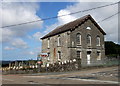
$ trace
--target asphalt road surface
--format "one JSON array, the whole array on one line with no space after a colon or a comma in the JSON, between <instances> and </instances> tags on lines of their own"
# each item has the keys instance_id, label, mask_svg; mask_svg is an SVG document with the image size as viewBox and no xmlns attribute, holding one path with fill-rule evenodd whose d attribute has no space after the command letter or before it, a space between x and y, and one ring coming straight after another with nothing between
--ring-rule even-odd
<instances>
[{"instance_id":1,"label":"asphalt road surface","mask_svg":"<svg viewBox=\"0 0 120 86\"><path fill-rule=\"evenodd\" d=\"M118 78L120 78L120 76L118 74L118 68L116 65L115 67L99 68L96 69L82 70L72 72L58 73L47 73L39 74L41 73L33 74L16 74L14 75L15 74L9 75L2 75L2 84L43 84L41 85L50 84L118 84Z\"/></svg>"}]
</instances>

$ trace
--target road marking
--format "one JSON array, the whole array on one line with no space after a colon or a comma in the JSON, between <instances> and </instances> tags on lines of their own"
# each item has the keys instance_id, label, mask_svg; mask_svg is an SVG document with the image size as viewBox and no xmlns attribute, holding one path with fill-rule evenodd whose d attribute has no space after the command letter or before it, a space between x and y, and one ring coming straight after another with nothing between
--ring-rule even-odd
<instances>
[{"instance_id":1,"label":"road marking","mask_svg":"<svg viewBox=\"0 0 120 86\"><path fill-rule=\"evenodd\" d=\"M92 82L90 81L95 82L108 83L115 84L119 84L119 82L113 81L109 81L97 80L85 79L79 79L67 78L61 78L64 79L75 80L88 81Z\"/></svg>"},{"instance_id":2,"label":"road marking","mask_svg":"<svg viewBox=\"0 0 120 86\"><path fill-rule=\"evenodd\" d=\"M13 81L15 80L7 79L3 79L1 80L9 81Z\"/></svg>"},{"instance_id":3,"label":"road marking","mask_svg":"<svg viewBox=\"0 0 120 86\"><path fill-rule=\"evenodd\" d=\"M40 83L30 82L28 83L31 84L38 84Z\"/></svg>"},{"instance_id":4,"label":"road marking","mask_svg":"<svg viewBox=\"0 0 120 86\"><path fill-rule=\"evenodd\" d=\"M47 76L21 76L23 77L34 78L45 78Z\"/></svg>"}]
</instances>

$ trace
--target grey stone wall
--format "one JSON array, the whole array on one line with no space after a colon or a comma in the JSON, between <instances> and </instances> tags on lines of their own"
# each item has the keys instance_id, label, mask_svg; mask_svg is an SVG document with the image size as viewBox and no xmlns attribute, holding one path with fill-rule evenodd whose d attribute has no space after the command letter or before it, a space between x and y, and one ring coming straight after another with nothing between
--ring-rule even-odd
<instances>
[{"instance_id":1,"label":"grey stone wall","mask_svg":"<svg viewBox=\"0 0 120 86\"><path fill-rule=\"evenodd\" d=\"M102 58L106 57L105 56L104 43L104 36L93 23L89 20L83 24L79 27L75 29L75 30L70 33L70 41L71 45L70 43L71 51L71 58L76 58L76 51L81 51L82 56L81 54L82 59L81 59L83 67L84 66L86 66L87 62L87 51L89 51L90 49L91 53L91 64L89 65L96 65L101 63L102 62ZM81 46L77 46L76 41L76 34L79 33L81 34ZM91 44L90 48L89 46L87 46L86 38L89 33L91 36ZM100 36L100 46L96 46L96 37L99 36ZM97 57L97 51L100 51L101 53L101 61L99 60L98 62ZM91 27L91 30L86 29L88 26ZM74 42L74 45L72 45L72 42Z\"/></svg>"},{"instance_id":2,"label":"grey stone wall","mask_svg":"<svg viewBox=\"0 0 120 86\"><path fill-rule=\"evenodd\" d=\"M70 42L69 43L70 37L67 33L66 31L65 33L64 33L50 37L50 48L47 48L48 44L48 38L43 40L42 41L42 53L48 53L49 51L50 54L49 59L50 57L50 61L46 61L46 59L43 59L43 62L52 63L50 64L57 62L58 60L58 56L57 55L58 51L61 51L61 55L62 59L61 57L61 62L63 62L67 60L69 60L70 56L69 53L70 55L70 50L68 49L68 45ZM61 44L59 47L57 44L57 39L59 35L61 39Z\"/></svg>"},{"instance_id":3,"label":"grey stone wall","mask_svg":"<svg viewBox=\"0 0 120 86\"><path fill-rule=\"evenodd\" d=\"M96 65L101 63L103 58L105 57L104 40L104 36L93 23L89 20L77 28L75 30L66 32L50 37L50 48L47 48L48 44L48 38L42 40L42 53L48 53L49 51L50 55L49 57L50 59L48 62L47 59L43 58L43 64L45 65L46 62L50 64L54 63L58 61L57 52L60 51L61 51L62 55L60 56L62 57L61 62L64 62L68 60L72 59L72 60L77 57L76 54L76 53L78 50L81 51L81 62L82 66L88 66L87 64L87 51L91 51L91 64L89 66ZM81 34L81 45L79 46L76 45L76 34L79 33ZM91 46L87 46L86 38L89 33L91 36ZM96 46L96 38L99 34L100 38L100 46ZM61 38L61 46L57 46L57 39L59 35ZM97 51L100 51L101 53L101 60L97 60ZM91 27L91 30L86 29L86 27L89 27L87 26Z\"/></svg>"}]
</instances>

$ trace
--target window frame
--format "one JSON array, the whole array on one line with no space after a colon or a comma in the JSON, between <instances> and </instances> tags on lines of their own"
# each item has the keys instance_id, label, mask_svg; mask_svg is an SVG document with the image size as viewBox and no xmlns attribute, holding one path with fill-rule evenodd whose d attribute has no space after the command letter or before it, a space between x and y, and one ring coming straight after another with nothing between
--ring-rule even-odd
<instances>
[{"instance_id":1,"label":"window frame","mask_svg":"<svg viewBox=\"0 0 120 86\"><path fill-rule=\"evenodd\" d=\"M91 30L91 27L89 26L85 28L88 30Z\"/></svg>"},{"instance_id":2,"label":"window frame","mask_svg":"<svg viewBox=\"0 0 120 86\"><path fill-rule=\"evenodd\" d=\"M50 52L46 53L48 54L48 59L46 60L50 60Z\"/></svg>"},{"instance_id":3,"label":"window frame","mask_svg":"<svg viewBox=\"0 0 120 86\"><path fill-rule=\"evenodd\" d=\"M48 38L48 46L47 46L49 50L50 46L50 38Z\"/></svg>"},{"instance_id":4,"label":"window frame","mask_svg":"<svg viewBox=\"0 0 120 86\"><path fill-rule=\"evenodd\" d=\"M77 50L79 51L76 51L76 58L81 59L82 58L81 55L81 51ZM78 57L78 55L79 55L79 56Z\"/></svg>"},{"instance_id":5,"label":"window frame","mask_svg":"<svg viewBox=\"0 0 120 86\"><path fill-rule=\"evenodd\" d=\"M61 46L61 39L60 34L57 39L57 46Z\"/></svg>"},{"instance_id":6,"label":"window frame","mask_svg":"<svg viewBox=\"0 0 120 86\"><path fill-rule=\"evenodd\" d=\"M61 60L62 59L61 52L62 51L58 51L58 60Z\"/></svg>"},{"instance_id":7,"label":"window frame","mask_svg":"<svg viewBox=\"0 0 120 86\"><path fill-rule=\"evenodd\" d=\"M88 34L86 40L88 46L91 46L91 36L92 35ZM89 39L89 44L88 42Z\"/></svg>"},{"instance_id":8,"label":"window frame","mask_svg":"<svg viewBox=\"0 0 120 86\"><path fill-rule=\"evenodd\" d=\"M97 60L101 60L101 52L97 51Z\"/></svg>"},{"instance_id":9,"label":"window frame","mask_svg":"<svg viewBox=\"0 0 120 86\"><path fill-rule=\"evenodd\" d=\"M81 35L82 34L78 33L76 35L76 43L77 45L81 45Z\"/></svg>"},{"instance_id":10,"label":"window frame","mask_svg":"<svg viewBox=\"0 0 120 86\"><path fill-rule=\"evenodd\" d=\"M100 36L97 35L96 40L96 46L100 46L101 42L100 44Z\"/></svg>"}]
</instances>

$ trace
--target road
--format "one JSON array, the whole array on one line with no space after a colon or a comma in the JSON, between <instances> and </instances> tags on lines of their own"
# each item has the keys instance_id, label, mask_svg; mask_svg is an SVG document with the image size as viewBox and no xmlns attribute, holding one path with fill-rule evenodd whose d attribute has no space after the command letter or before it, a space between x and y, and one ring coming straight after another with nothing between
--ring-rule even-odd
<instances>
[{"instance_id":1,"label":"road","mask_svg":"<svg viewBox=\"0 0 120 86\"><path fill-rule=\"evenodd\" d=\"M95 69L83 70L71 72L61 73L52 73L44 74L46 73L42 74L20 74L6 75L2 75L2 84L44 84L42 85L49 84L118 84L118 76L119 78L118 72L118 68L116 65L115 67L99 68Z\"/></svg>"}]
</instances>

